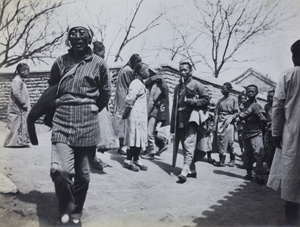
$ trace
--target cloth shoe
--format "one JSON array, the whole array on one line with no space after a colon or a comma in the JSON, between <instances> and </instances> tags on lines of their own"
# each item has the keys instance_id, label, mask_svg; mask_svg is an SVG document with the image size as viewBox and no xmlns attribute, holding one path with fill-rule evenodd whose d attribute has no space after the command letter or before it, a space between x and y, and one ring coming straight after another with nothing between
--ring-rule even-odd
<instances>
[{"instance_id":1,"label":"cloth shoe","mask_svg":"<svg viewBox=\"0 0 300 227\"><path fill-rule=\"evenodd\" d=\"M139 161L134 161L134 163L133 161L134 165L138 166L140 169L140 170L145 171L147 171L148 167L147 166L143 164L138 160Z\"/></svg>"},{"instance_id":2,"label":"cloth shoe","mask_svg":"<svg viewBox=\"0 0 300 227\"><path fill-rule=\"evenodd\" d=\"M219 154L221 155L219 155L220 161L219 162L215 162L214 165L215 166L220 167L224 167L225 165L225 163L226 155Z\"/></svg>"},{"instance_id":3,"label":"cloth shoe","mask_svg":"<svg viewBox=\"0 0 300 227\"><path fill-rule=\"evenodd\" d=\"M180 174L179 176L178 174L178 180L176 182L180 184L182 184L186 182L186 177Z\"/></svg>"},{"instance_id":4,"label":"cloth shoe","mask_svg":"<svg viewBox=\"0 0 300 227\"><path fill-rule=\"evenodd\" d=\"M126 168L135 172L137 172L141 169L140 168L132 163L132 161L125 159L124 162L124 164L123 164L125 168Z\"/></svg>"},{"instance_id":5,"label":"cloth shoe","mask_svg":"<svg viewBox=\"0 0 300 227\"><path fill-rule=\"evenodd\" d=\"M230 160L230 162L228 164L229 167L234 167L235 165L235 160Z\"/></svg>"},{"instance_id":6,"label":"cloth shoe","mask_svg":"<svg viewBox=\"0 0 300 227\"><path fill-rule=\"evenodd\" d=\"M103 171L104 167L105 167L105 163L103 162L102 161L102 160L96 157L95 157L92 162L92 168L102 171Z\"/></svg>"},{"instance_id":7,"label":"cloth shoe","mask_svg":"<svg viewBox=\"0 0 300 227\"><path fill-rule=\"evenodd\" d=\"M254 177L250 174L248 174L244 176L244 179L246 180L250 180Z\"/></svg>"},{"instance_id":8,"label":"cloth shoe","mask_svg":"<svg viewBox=\"0 0 300 227\"><path fill-rule=\"evenodd\" d=\"M197 172L192 172L194 173L188 173L187 176L189 178L197 178Z\"/></svg>"}]
</instances>

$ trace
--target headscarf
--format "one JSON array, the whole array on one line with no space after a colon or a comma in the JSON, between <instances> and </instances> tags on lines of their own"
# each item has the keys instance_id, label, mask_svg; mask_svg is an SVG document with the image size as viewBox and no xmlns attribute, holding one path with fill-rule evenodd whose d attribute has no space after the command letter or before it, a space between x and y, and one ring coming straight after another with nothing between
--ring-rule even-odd
<instances>
[{"instance_id":1,"label":"headscarf","mask_svg":"<svg viewBox=\"0 0 300 227\"><path fill-rule=\"evenodd\" d=\"M66 45L69 46L70 46L69 43L69 38L70 32L72 29L73 28L77 27L81 27L85 29L89 35L91 40L92 40L94 34L92 30L88 24L81 20L76 20L72 22L68 27L67 32Z\"/></svg>"}]
</instances>

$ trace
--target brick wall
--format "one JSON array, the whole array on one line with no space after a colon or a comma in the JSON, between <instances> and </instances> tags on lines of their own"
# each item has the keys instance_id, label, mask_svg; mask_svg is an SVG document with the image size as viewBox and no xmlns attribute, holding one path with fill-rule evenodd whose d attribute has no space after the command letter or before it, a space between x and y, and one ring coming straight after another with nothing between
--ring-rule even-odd
<instances>
[{"instance_id":1,"label":"brick wall","mask_svg":"<svg viewBox=\"0 0 300 227\"><path fill-rule=\"evenodd\" d=\"M31 100L32 106L38 99L43 92L48 86L47 82L50 74L49 72L31 72L29 78L26 78L25 81L28 88ZM6 121L7 115L7 108L9 96L11 82L14 77L13 73L0 73L0 120ZM202 77L195 72L193 77L198 80L212 91L212 101L216 103L222 96L220 89L224 81L211 77ZM166 81L169 87L170 93L170 111L172 107L173 94L175 86L178 84L180 77L178 73L177 69L168 65L162 65L162 74ZM112 113L114 102L115 87L114 85L116 81L118 70L119 72L120 67L116 67L114 68L110 68L110 72L112 80L112 94L111 99L109 103L109 108ZM244 89L238 86L233 86L233 95L237 97L239 93ZM258 100L263 106L266 102L266 97L258 96Z\"/></svg>"}]
</instances>

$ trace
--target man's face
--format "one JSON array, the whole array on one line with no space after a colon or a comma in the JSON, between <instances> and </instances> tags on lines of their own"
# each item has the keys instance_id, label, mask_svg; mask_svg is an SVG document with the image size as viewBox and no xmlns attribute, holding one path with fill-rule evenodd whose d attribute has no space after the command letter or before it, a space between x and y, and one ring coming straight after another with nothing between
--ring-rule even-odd
<instances>
[{"instance_id":1,"label":"man's face","mask_svg":"<svg viewBox=\"0 0 300 227\"><path fill-rule=\"evenodd\" d=\"M256 96L258 92L256 88L254 87L248 87L246 92L247 96L250 100L253 100Z\"/></svg>"},{"instance_id":2,"label":"man's face","mask_svg":"<svg viewBox=\"0 0 300 227\"><path fill-rule=\"evenodd\" d=\"M187 80L191 75L192 71L188 64L181 64L179 67L180 76L185 80Z\"/></svg>"},{"instance_id":3,"label":"man's face","mask_svg":"<svg viewBox=\"0 0 300 227\"><path fill-rule=\"evenodd\" d=\"M149 79L149 73L150 75L149 70L149 69L147 65L143 65L142 69L141 70L141 75L140 75L143 80L147 79L148 77Z\"/></svg>"},{"instance_id":4,"label":"man's face","mask_svg":"<svg viewBox=\"0 0 300 227\"><path fill-rule=\"evenodd\" d=\"M269 103L273 103L274 92L269 92L267 98L267 100Z\"/></svg>"},{"instance_id":5,"label":"man's face","mask_svg":"<svg viewBox=\"0 0 300 227\"><path fill-rule=\"evenodd\" d=\"M28 77L29 75L29 70L30 72L29 67L25 66L21 68L19 74L20 72L21 77Z\"/></svg>"},{"instance_id":6,"label":"man's face","mask_svg":"<svg viewBox=\"0 0 300 227\"><path fill-rule=\"evenodd\" d=\"M229 90L228 90L227 86L223 85L221 89L221 93L225 96L229 94Z\"/></svg>"},{"instance_id":7,"label":"man's face","mask_svg":"<svg viewBox=\"0 0 300 227\"><path fill-rule=\"evenodd\" d=\"M90 38L88 33L85 28L79 27L74 27L76 28L72 28L69 33L69 40L71 44L72 49L76 51L81 51L85 50L90 42Z\"/></svg>"}]
</instances>

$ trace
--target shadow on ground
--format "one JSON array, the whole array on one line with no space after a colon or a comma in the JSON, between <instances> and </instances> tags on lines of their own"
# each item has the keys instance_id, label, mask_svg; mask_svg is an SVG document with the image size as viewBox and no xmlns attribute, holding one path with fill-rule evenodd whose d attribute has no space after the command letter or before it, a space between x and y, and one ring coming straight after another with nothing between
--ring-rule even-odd
<instances>
[{"instance_id":1,"label":"shadow on ground","mask_svg":"<svg viewBox=\"0 0 300 227\"><path fill-rule=\"evenodd\" d=\"M41 227L48 226L55 226L58 220L59 216L57 208L58 206L56 197L55 193L42 193L38 191L34 190L26 194L20 193L16 196L18 200L28 203L31 203L36 205L36 212L39 220L39 224Z\"/></svg>"},{"instance_id":2,"label":"shadow on ground","mask_svg":"<svg viewBox=\"0 0 300 227\"><path fill-rule=\"evenodd\" d=\"M230 194L224 197L224 199L217 201L217 204L212 206L201 214L201 217L194 218L193 222L198 226L264 226L283 226L284 214L284 201L280 199L279 193L273 191L264 185L259 185L253 181L249 181L242 185L234 191L228 193ZM241 178L239 176L231 173L227 173L224 171L215 170L215 174L223 174L229 176ZM195 227L194 225L192 226L183 226L186 227Z\"/></svg>"}]
</instances>

